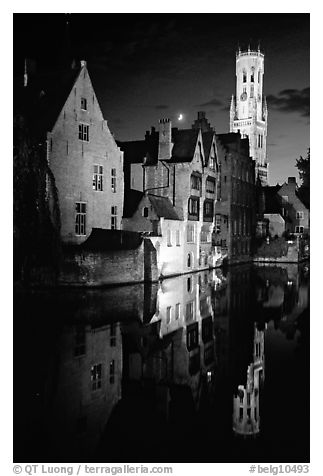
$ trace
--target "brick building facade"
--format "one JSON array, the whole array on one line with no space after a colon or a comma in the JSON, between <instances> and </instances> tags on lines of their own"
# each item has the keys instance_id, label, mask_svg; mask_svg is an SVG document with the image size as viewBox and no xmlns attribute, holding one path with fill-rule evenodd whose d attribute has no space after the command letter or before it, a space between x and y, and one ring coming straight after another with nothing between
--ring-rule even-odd
<instances>
[{"instance_id":1,"label":"brick building facade","mask_svg":"<svg viewBox=\"0 0 323 476\"><path fill-rule=\"evenodd\" d=\"M217 265L217 260L221 257L212 243L212 237L214 226L214 208L217 197L217 190L219 179L215 134L211 131L202 133L201 129L186 129L180 130L172 127L170 119L160 120L158 132L153 127L151 132L147 132L144 141L120 143L121 148L125 151L125 181L129 188L136 187L137 191L162 198L167 199L178 219L172 223L173 230L169 228L154 243L156 248L164 258L159 263L159 268L163 276L167 275L184 273ZM159 234L152 231L151 224L144 225L140 214L127 199L128 190L126 189L124 220L124 226L132 230L149 232L151 237ZM177 246L176 255L176 269L170 265L172 246ZM170 218L164 214L163 218Z\"/></svg>"},{"instance_id":2,"label":"brick building facade","mask_svg":"<svg viewBox=\"0 0 323 476\"><path fill-rule=\"evenodd\" d=\"M25 85L19 97L24 103L24 109L34 136L46 145L47 161L55 179L59 203L62 241L66 243L80 244L90 235L93 228L110 229L121 229L124 190L123 179L123 154L117 145L102 114L87 68L85 61L81 61L80 66L66 71L43 75L35 75L25 79Z\"/></svg>"},{"instance_id":3,"label":"brick building facade","mask_svg":"<svg viewBox=\"0 0 323 476\"><path fill-rule=\"evenodd\" d=\"M220 198L216 203L215 210L216 218L215 237L214 235L215 244L219 245L227 255L229 263L251 260L253 238L254 234L256 217L255 212L255 163L249 156L249 145L247 137L243 139L239 133L216 134L218 155L221 173Z\"/></svg>"}]
</instances>

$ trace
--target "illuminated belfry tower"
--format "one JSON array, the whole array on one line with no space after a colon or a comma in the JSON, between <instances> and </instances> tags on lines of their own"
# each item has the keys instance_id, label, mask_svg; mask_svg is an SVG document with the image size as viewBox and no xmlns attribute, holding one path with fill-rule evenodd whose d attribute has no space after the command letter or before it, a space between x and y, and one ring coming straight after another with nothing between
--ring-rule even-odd
<instances>
[{"instance_id":1,"label":"illuminated belfry tower","mask_svg":"<svg viewBox=\"0 0 323 476\"><path fill-rule=\"evenodd\" d=\"M256 180L258 176L262 185L267 185L268 181L268 167L266 151L267 127L267 118L268 114L266 100L263 94L264 60L264 55L258 47L258 51L250 50L250 45L247 51L243 51L239 50L236 55L236 96L232 96L230 111L230 132L240 132L244 138L248 135L250 147L250 156L256 161Z\"/></svg>"},{"instance_id":2,"label":"illuminated belfry tower","mask_svg":"<svg viewBox=\"0 0 323 476\"><path fill-rule=\"evenodd\" d=\"M253 355L253 360L248 367L246 385L239 385L236 393L233 398L233 430L235 434L246 437L251 436L256 436L260 431L260 414L259 401L260 391L264 381L265 360L264 349L264 331L259 331L255 323L254 328Z\"/></svg>"}]
</instances>

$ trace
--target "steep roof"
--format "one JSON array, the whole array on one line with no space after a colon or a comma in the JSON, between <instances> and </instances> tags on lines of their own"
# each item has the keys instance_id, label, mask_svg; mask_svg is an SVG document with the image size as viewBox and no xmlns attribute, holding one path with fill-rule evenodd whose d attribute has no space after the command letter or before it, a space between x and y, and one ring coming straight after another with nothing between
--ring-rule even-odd
<instances>
[{"instance_id":1,"label":"steep roof","mask_svg":"<svg viewBox=\"0 0 323 476\"><path fill-rule=\"evenodd\" d=\"M30 75L27 86L25 88L21 79L14 81L14 114L21 114L27 119L28 125L33 135L38 138L45 135L47 131L51 131L81 71L81 67L51 73Z\"/></svg>"},{"instance_id":2,"label":"steep roof","mask_svg":"<svg viewBox=\"0 0 323 476\"><path fill-rule=\"evenodd\" d=\"M141 200L144 195L144 193L136 190L130 189L125 193L124 198L124 202L123 217L126 218L131 218L137 209L139 204Z\"/></svg>"},{"instance_id":3,"label":"steep roof","mask_svg":"<svg viewBox=\"0 0 323 476\"><path fill-rule=\"evenodd\" d=\"M199 130L190 129L186 129L178 130L174 129L176 130L172 130L172 141L174 144L172 151L172 156L169 162L189 162L193 159L197 141Z\"/></svg>"},{"instance_id":4,"label":"steep roof","mask_svg":"<svg viewBox=\"0 0 323 476\"><path fill-rule=\"evenodd\" d=\"M174 207L168 197L164 197L151 194L148 194L148 198L158 217L161 218L161 217L172 220L178 220L180 219Z\"/></svg>"},{"instance_id":5,"label":"steep roof","mask_svg":"<svg viewBox=\"0 0 323 476\"><path fill-rule=\"evenodd\" d=\"M264 204L265 206L264 213L276 213L281 214L281 204L280 199L277 193L280 187L281 186L278 185L274 186L268 186L262 187L261 191L263 192L264 196Z\"/></svg>"},{"instance_id":6,"label":"steep roof","mask_svg":"<svg viewBox=\"0 0 323 476\"><path fill-rule=\"evenodd\" d=\"M158 157L158 134L155 134L154 136L144 140L121 142L123 141L117 141L117 145L124 151L124 162L128 164L135 163L143 163L145 157L147 164L153 164L157 163Z\"/></svg>"}]
</instances>

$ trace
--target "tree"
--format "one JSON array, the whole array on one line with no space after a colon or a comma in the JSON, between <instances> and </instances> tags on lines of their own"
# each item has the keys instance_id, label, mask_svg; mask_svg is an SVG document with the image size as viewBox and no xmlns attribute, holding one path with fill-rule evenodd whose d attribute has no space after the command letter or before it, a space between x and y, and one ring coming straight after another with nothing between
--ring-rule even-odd
<instances>
[{"instance_id":1,"label":"tree","mask_svg":"<svg viewBox=\"0 0 323 476\"><path fill-rule=\"evenodd\" d=\"M296 159L296 166L299 171L299 175L302 182L300 188L299 186L298 192L299 196L306 206L309 208L310 204L310 148L308 148L307 155L304 159L301 155L299 159Z\"/></svg>"},{"instance_id":2,"label":"tree","mask_svg":"<svg viewBox=\"0 0 323 476\"><path fill-rule=\"evenodd\" d=\"M310 187L310 149L308 149L307 154L307 155L304 159L301 155L299 159L296 159L296 166L298 169L300 178L302 181L301 187L308 188Z\"/></svg>"},{"instance_id":3,"label":"tree","mask_svg":"<svg viewBox=\"0 0 323 476\"><path fill-rule=\"evenodd\" d=\"M32 139L27 126L25 118L20 114L15 114L14 119L14 144L13 167L13 214L14 224L13 228L14 248L14 269L15 279L29 281L31 271L36 266L49 266L56 270L60 249L59 237L60 227L60 218L57 192L53 175L47 163L45 146Z\"/></svg>"}]
</instances>

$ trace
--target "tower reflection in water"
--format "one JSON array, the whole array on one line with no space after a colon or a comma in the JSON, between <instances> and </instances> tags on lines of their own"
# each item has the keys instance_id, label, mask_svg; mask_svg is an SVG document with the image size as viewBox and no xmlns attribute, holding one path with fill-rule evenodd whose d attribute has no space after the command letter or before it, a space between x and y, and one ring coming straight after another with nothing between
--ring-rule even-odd
<instances>
[{"instance_id":1,"label":"tower reflection in water","mask_svg":"<svg viewBox=\"0 0 323 476\"><path fill-rule=\"evenodd\" d=\"M304 324L304 310L308 308L308 269L290 265L269 267L238 266L225 273L219 269L167 279L154 285L140 285L104 290L58 292L54 295L36 294L21 301L21 308L33 315L33 326L23 320L19 323L21 338L19 352L23 355L16 378L20 385L16 405L16 461L47 461L116 460L132 460L137 455L140 460L174 460L174 452L182 460L198 460L231 461L234 449L233 436L245 438L262 435L262 412L272 408L262 403L262 395L266 394L265 371L265 351L277 337L275 331L290 341L302 339ZM188 454L184 435L193 428L202 431L205 437L195 448L195 453ZM44 307L48 309L48 320L56 325L50 339L45 339L42 323ZM28 378L28 369L36 366L41 355L41 363L37 379ZM213 450L214 437L222 451L229 447L231 456ZM146 437L152 431L155 436L150 447ZM145 448L140 444L145 438Z\"/></svg>"}]
</instances>

